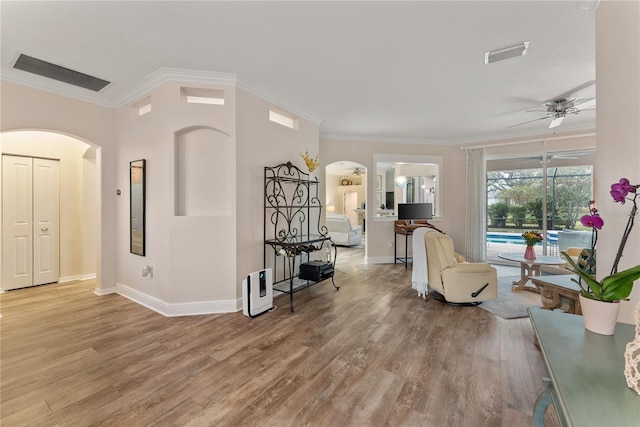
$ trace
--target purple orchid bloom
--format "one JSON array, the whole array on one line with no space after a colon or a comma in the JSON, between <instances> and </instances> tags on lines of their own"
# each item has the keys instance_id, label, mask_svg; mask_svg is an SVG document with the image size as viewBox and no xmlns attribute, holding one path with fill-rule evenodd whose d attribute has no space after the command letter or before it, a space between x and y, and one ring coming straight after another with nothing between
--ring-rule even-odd
<instances>
[{"instance_id":1,"label":"purple orchid bloom","mask_svg":"<svg viewBox=\"0 0 640 427\"><path fill-rule=\"evenodd\" d=\"M595 215L586 215L582 216L580 220L583 226L588 227L599 230L603 227L604 223L603 219L597 214L593 214Z\"/></svg>"},{"instance_id":2,"label":"purple orchid bloom","mask_svg":"<svg viewBox=\"0 0 640 427\"><path fill-rule=\"evenodd\" d=\"M621 178L618 183L611 184L611 189L610 193L615 202L619 202L623 204L625 203L627 194L631 192L632 193L636 193L636 186L630 184L629 180L625 178Z\"/></svg>"}]
</instances>

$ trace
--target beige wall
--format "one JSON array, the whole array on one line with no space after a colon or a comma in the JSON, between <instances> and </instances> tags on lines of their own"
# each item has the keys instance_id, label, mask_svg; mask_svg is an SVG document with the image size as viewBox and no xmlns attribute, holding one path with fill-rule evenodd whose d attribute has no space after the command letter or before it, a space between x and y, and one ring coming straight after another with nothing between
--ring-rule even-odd
<instances>
[{"instance_id":1,"label":"beige wall","mask_svg":"<svg viewBox=\"0 0 640 427\"><path fill-rule=\"evenodd\" d=\"M375 171L373 158L374 154L393 154L442 156L442 169L441 174L442 184L438 186L442 192L443 218L432 221L435 226L442 229L451 235L457 247L463 247L464 237L464 195L459 190L460 186L464 187L464 175L459 172L464 170L464 153L457 147L421 144L326 140L322 140L320 144L320 157L324 165L343 160L353 161L361 164L367 168L366 201L376 200L375 179ZM394 244L393 220L375 217L375 203L367 203L366 210L366 250L365 261L374 263L387 262L393 262Z\"/></svg>"},{"instance_id":2,"label":"beige wall","mask_svg":"<svg viewBox=\"0 0 640 427\"><path fill-rule=\"evenodd\" d=\"M202 312L233 309L237 306L234 263L235 227L235 197L228 215L179 216L175 214L176 142L177 134L192 129L211 129L228 135L231 144L235 144L235 89L231 87L182 85L190 87L202 87L224 91L225 105L187 104L182 97L179 83L171 82L162 85L145 94L151 101L151 112L139 117L135 108L128 106L120 108L117 113L118 145L118 188L122 189L122 194L118 199L118 282L122 293L166 314L178 314L187 311ZM146 158L146 256L131 255L129 247L129 162ZM235 159L224 159L211 154L200 159L204 167L215 167L220 162L235 164ZM215 187L235 187L234 179L208 184ZM142 277L142 267L153 266L154 276ZM191 304L205 304L195 308Z\"/></svg>"},{"instance_id":3,"label":"beige wall","mask_svg":"<svg viewBox=\"0 0 640 427\"><path fill-rule=\"evenodd\" d=\"M289 161L306 173L306 165L300 156L307 150L313 158L319 149L319 125L300 117L298 129L291 129L274 123L268 120L269 109L276 106L247 92L239 89L237 93L237 163L235 179L238 197L236 249L237 291L239 296L241 282L247 274L263 268L264 204L264 167L277 165ZM324 168L320 167L314 171L321 183L319 187L319 196L325 195ZM320 154L321 164L327 164Z\"/></svg>"},{"instance_id":4,"label":"beige wall","mask_svg":"<svg viewBox=\"0 0 640 427\"><path fill-rule=\"evenodd\" d=\"M79 233L67 238L70 254L96 255L100 261L95 267L98 276L96 292L102 294L116 290L141 303L166 314L239 310L241 302L240 282L247 274L263 267L263 166L291 161L304 170L305 166L300 154L308 149L310 153L318 153L319 125L299 117L299 129L291 130L268 121L268 112L274 105L233 87L199 85L182 85L225 91L225 106L186 104L180 96L180 84L171 82L157 87L140 98L150 96L152 107L151 113L138 117L135 107L127 106L113 110L9 83L2 82L2 130L41 129L72 135L98 146L99 150L89 150L80 162L78 182L85 182L85 186L78 185L78 196L90 201L93 194L100 205L82 208L73 221ZM210 185L232 188L233 206L229 215L175 216L175 143L177 134L197 128L212 129L227 134L234 147L231 156L233 175ZM129 254L129 161L147 158L147 255L143 257ZM73 255L73 274L85 275L92 265ZM143 278L141 272L145 265L154 266L154 277ZM202 161L210 167L230 160L213 157ZM96 212L97 224L76 219ZM82 246L96 242L98 250L81 251ZM87 235L87 228L99 229L98 238ZM84 175L96 168L96 183ZM242 101L236 106L236 93ZM318 194L325 193L323 183ZM64 271L69 271L65 257Z\"/></svg>"},{"instance_id":5,"label":"beige wall","mask_svg":"<svg viewBox=\"0 0 640 427\"><path fill-rule=\"evenodd\" d=\"M602 1L597 11L596 27L597 113L597 140L598 162L595 169L598 180L596 198L600 212L606 222L598 240L598 276L608 274L608 269L601 269L600 265L611 266L631 208L629 204L622 206L613 202L609 194L610 185L625 176L634 184L640 184L640 1L610 1ZM640 216L636 216L636 225L628 240L619 266L620 270L640 264ZM633 310L640 301L640 281L636 281L631 297L631 301L622 303L619 320L629 323L634 323Z\"/></svg>"},{"instance_id":6,"label":"beige wall","mask_svg":"<svg viewBox=\"0 0 640 427\"><path fill-rule=\"evenodd\" d=\"M99 213L98 262L96 266L97 279L96 290L114 288L116 281L116 239L115 190L116 186L115 153L115 114L111 109L71 99L65 97L2 81L0 85L0 105L2 113L1 131L20 130L36 130L51 131L68 135L100 147L96 164L98 184L101 195L98 209Z\"/></svg>"},{"instance_id":7,"label":"beige wall","mask_svg":"<svg viewBox=\"0 0 640 427\"><path fill-rule=\"evenodd\" d=\"M83 277L95 274L96 263L95 254L96 238L97 230L84 227L84 223L95 221L97 214L96 206L97 200L93 197L85 199L84 194L85 175L89 182L95 182L95 169L85 168L83 156L90 146L82 141L56 133L36 131L17 131L0 134L0 146L2 153L30 157L41 157L59 160L60 212L60 281L78 280ZM95 218L85 218L84 211L92 211Z\"/></svg>"},{"instance_id":8,"label":"beige wall","mask_svg":"<svg viewBox=\"0 0 640 427\"><path fill-rule=\"evenodd\" d=\"M338 194L338 189L342 176L326 174L326 169L325 171L325 186L326 190L324 202L326 207L330 206L334 206L336 210L332 213L342 213L342 196ZM362 196L366 199L365 195Z\"/></svg>"},{"instance_id":9,"label":"beige wall","mask_svg":"<svg viewBox=\"0 0 640 427\"><path fill-rule=\"evenodd\" d=\"M82 179L83 185L83 192L82 196L84 201L82 208L82 246L83 256L82 277L87 277L95 274L96 272L99 237L99 228L100 224L99 217L100 195L98 171L97 150L92 146L88 148L83 157Z\"/></svg>"},{"instance_id":10,"label":"beige wall","mask_svg":"<svg viewBox=\"0 0 640 427\"><path fill-rule=\"evenodd\" d=\"M167 84L151 92L153 114L132 122L128 106L116 112L111 109L6 82L1 82L2 131L29 129L50 130L71 135L100 147L96 155L100 193L100 229L98 259L98 291L114 288L117 280L161 300L177 303L213 299L237 301L240 281L250 272L262 267L263 167L288 161L305 168L299 154L307 149L312 155L319 151L323 166L338 160L352 160L373 171L373 153L433 155L442 156L442 218L433 222L452 236L456 247L463 248L465 232L464 151L456 147L378 142L319 141L319 124L300 119L300 130L294 131L269 122L267 116L270 104L242 90L229 91L230 104L218 114L211 115L206 106L186 106L178 102L178 84ZM638 80L640 73L640 2L602 1L597 11L597 37L598 161L596 167L597 198L601 211L607 219L607 229L621 230L625 221L623 213L629 208L610 203L608 186L624 175L634 183L640 183L640 90ZM234 218L173 218L174 149L175 133L190 126L204 126L225 130L236 144L235 176L221 185L234 185L237 197ZM127 189L128 161L139 158L149 159L149 256L144 259L128 254L127 204L123 196L117 197L115 189ZM374 260L392 257L393 227L391 222L373 219L373 204L367 203L367 259ZM559 148L562 144L555 139L549 142L500 146L501 141L482 142L487 145L499 143L486 152L494 154L537 152ZM599 242L600 263L611 264L621 233L602 232ZM621 268L640 263L640 242L637 225L626 249ZM640 289L636 286L630 303L623 303L620 320L631 321L632 308L640 299ZM154 264L156 277L151 281L141 281L141 265ZM367 174L367 200L375 200L374 172ZM317 171L321 183L319 195L324 195L324 167ZM183 250L194 257L181 256ZM179 272L172 276L166 269Z\"/></svg>"}]
</instances>

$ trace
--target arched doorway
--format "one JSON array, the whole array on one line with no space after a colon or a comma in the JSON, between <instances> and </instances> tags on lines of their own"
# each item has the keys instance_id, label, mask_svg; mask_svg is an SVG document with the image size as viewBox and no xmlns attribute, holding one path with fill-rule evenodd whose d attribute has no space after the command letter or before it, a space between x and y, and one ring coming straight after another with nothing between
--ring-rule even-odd
<instances>
[{"instance_id":1,"label":"arched doorway","mask_svg":"<svg viewBox=\"0 0 640 427\"><path fill-rule=\"evenodd\" d=\"M99 210L101 198L99 169L100 148L78 138L52 131L32 130L3 131L0 135L0 150L3 155L21 156L26 158L59 160L59 241L58 248L59 256L57 282L93 279L99 270L98 261L101 228ZM8 244L2 244L2 259L4 264ZM0 272L5 272L5 266L0 264ZM5 288L4 282L0 287Z\"/></svg>"},{"instance_id":2,"label":"arched doorway","mask_svg":"<svg viewBox=\"0 0 640 427\"><path fill-rule=\"evenodd\" d=\"M360 227L361 238L347 240L341 244L353 251L358 250L358 258L364 258L366 245L366 216L365 218L367 172L366 167L353 161L344 160L331 163L325 167L325 179L327 218L333 217L346 217L353 228Z\"/></svg>"}]
</instances>

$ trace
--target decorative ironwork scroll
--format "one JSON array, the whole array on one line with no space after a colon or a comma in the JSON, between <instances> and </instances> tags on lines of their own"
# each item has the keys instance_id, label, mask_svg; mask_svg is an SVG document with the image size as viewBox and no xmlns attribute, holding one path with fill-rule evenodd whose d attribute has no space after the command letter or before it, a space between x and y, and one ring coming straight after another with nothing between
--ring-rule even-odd
<instances>
[{"instance_id":1,"label":"decorative ironwork scroll","mask_svg":"<svg viewBox=\"0 0 640 427\"><path fill-rule=\"evenodd\" d=\"M326 236L328 232L325 226L320 226L320 220L322 208L318 195L318 179L302 171L291 163L291 161L274 167L265 167L265 240L275 240L282 243L298 243L309 240L313 240L313 236L320 237Z\"/></svg>"}]
</instances>

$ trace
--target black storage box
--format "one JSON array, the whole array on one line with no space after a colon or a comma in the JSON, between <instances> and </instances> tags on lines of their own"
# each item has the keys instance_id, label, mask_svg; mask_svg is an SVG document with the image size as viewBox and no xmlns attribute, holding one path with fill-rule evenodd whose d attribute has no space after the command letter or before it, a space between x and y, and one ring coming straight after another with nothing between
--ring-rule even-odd
<instances>
[{"instance_id":1,"label":"black storage box","mask_svg":"<svg viewBox=\"0 0 640 427\"><path fill-rule=\"evenodd\" d=\"M332 262L318 261L310 261L300 265L299 278L305 280L309 280L318 282L333 277L334 271Z\"/></svg>"}]
</instances>

